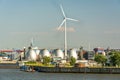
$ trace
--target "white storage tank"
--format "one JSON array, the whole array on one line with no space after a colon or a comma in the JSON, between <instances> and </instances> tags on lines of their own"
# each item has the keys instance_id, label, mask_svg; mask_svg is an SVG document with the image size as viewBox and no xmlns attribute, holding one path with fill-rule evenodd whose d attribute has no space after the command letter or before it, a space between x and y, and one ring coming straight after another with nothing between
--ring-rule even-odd
<instances>
[{"instance_id":1,"label":"white storage tank","mask_svg":"<svg viewBox=\"0 0 120 80\"><path fill-rule=\"evenodd\" d=\"M76 50L77 49L70 49L69 56L70 57L74 57L76 60L78 57Z\"/></svg>"},{"instance_id":2,"label":"white storage tank","mask_svg":"<svg viewBox=\"0 0 120 80\"><path fill-rule=\"evenodd\" d=\"M36 61L37 57L35 52L32 48L30 51L30 57L32 61Z\"/></svg>"},{"instance_id":3,"label":"white storage tank","mask_svg":"<svg viewBox=\"0 0 120 80\"><path fill-rule=\"evenodd\" d=\"M56 57L61 57L61 59L64 59L64 54L62 50L60 49L56 49L55 54L56 52Z\"/></svg>"},{"instance_id":4,"label":"white storage tank","mask_svg":"<svg viewBox=\"0 0 120 80\"><path fill-rule=\"evenodd\" d=\"M41 56L44 57L45 56L50 57L51 56L50 52L46 49L42 49L44 50L41 50Z\"/></svg>"},{"instance_id":5,"label":"white storage tank","mask_svg":"<svg viewBox=\"0 0 120 80\"><path fill-rule=\"evenodd\" d=\"M39 55L40 51L38 48L36 51L35 49L36 55Z\"/></svg>"},{"instance_id":6,"label":"white storage tank","mask_svg":"<svg viewBox=\"0 0 120 80\"><path fill-rule=\"evenodd\" d=\"M36 53L33 49L29 49L26 55L27 59L30 61L36 61L37 58Z\"/></svg>"},{"instance_id":7,"label":"white storage tank","mask_svg":"<svg viewBox=\"0 0 120 80\"><path fill-rule=\"evenodd\" d=\"M37 60L40 60L41 56L40 54L40 50L39 49L35 49L36 57L37 55Z\"/></svg>"}]
</instances>

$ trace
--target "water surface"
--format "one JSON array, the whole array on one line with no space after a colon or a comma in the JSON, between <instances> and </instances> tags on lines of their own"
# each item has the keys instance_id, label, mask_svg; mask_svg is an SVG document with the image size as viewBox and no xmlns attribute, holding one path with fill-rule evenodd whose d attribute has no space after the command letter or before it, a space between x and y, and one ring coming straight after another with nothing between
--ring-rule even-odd
<instances>
[{"instance_id":1,"label":"water surface","mask_svg":"<svg viewBox=\"0 0 120 80\"><path fill-rule=\"evenodd\" d=\"M120 80L120 74L87 74L73 73L47 73L33 72L25 72L21 71L18 69L0 69L0 80Z\"/></svg>"}]
</instances>

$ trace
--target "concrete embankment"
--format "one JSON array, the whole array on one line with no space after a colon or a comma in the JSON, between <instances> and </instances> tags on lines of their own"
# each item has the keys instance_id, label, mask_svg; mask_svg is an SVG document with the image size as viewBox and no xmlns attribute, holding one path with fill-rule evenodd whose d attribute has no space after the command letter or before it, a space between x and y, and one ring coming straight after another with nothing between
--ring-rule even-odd
<instances>
[{"instance_id":1,"label":"concrete embankment","mask_svg":"<svg viewBox=\"0 0 120 80\"><path fill-rule=\"evenodd\" d=\"M16 63L16 62L7 61L5 62L1 62L0 65L0 69L18 69L19 67Z\"/></svg>"},{"instance_id":2,"label":"concrete embankment","mask_svg":"<svg viewBox=\"0 0 120 80\"><path fill-rule=\"evenodd\" d=\"M93 73L106 74L106 73L109 74L120 74L120 68L84 68L70 67L72 68L68 67L69 68L63 67L34 67L37 71L42 72L55 73Z\"/></svg>"}]
</instances>

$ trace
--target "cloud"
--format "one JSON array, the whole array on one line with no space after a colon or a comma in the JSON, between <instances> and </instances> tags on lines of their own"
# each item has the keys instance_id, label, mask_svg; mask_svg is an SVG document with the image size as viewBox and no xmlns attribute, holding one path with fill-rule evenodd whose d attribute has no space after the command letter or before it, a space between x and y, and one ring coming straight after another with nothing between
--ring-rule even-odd
<instances>
[{"instance_id":1,"label":"cloud","mask_svg":"<svg viewBox=\"0 0 120 80\"><path fill-rule=\"evenodd\" d=\"M49 33L47 32L9 32L13 35L47 35Z\"/></svg>"},{"instance_id":2,"label":"cloud","mask_svg":"<svg viewBox=\"0 0 120 80\"><path fill-rule=\"evenodd\" d=\"M72 27L68 27L67 30L69 32L75 32L75 29ZM65 30L65 29L66 28L62 27L58 30L58 28L55 29L62 32Z\"/></svg>"}]
</instances>

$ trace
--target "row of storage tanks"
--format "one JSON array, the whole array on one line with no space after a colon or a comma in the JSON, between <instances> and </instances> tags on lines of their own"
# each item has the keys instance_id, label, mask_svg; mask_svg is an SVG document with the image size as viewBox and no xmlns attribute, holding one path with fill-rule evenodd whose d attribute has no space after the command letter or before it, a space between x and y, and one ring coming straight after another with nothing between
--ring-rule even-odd
<instances>
[{"instance_id":1,"label":"row of storage tanks","mask_svg":"<svg viewBox=\"0 0 120 80\"><path fill-rule=\"evenodd\" d=\"M28 49L25 54L27 55L25 55L27 60L29 60L36 61L38 57L38 55L41 59L45 56L50 57L52 58L53 57L61 57L61 59L64 59L64 51L60 49L49 50L47 49L38 49L30 48L32 49ZM67 56L68 58L73 57L76 59L78 58L78 54L76 49L70 49L69 51L68 49Z\"/></svg>"}]
</instances>

